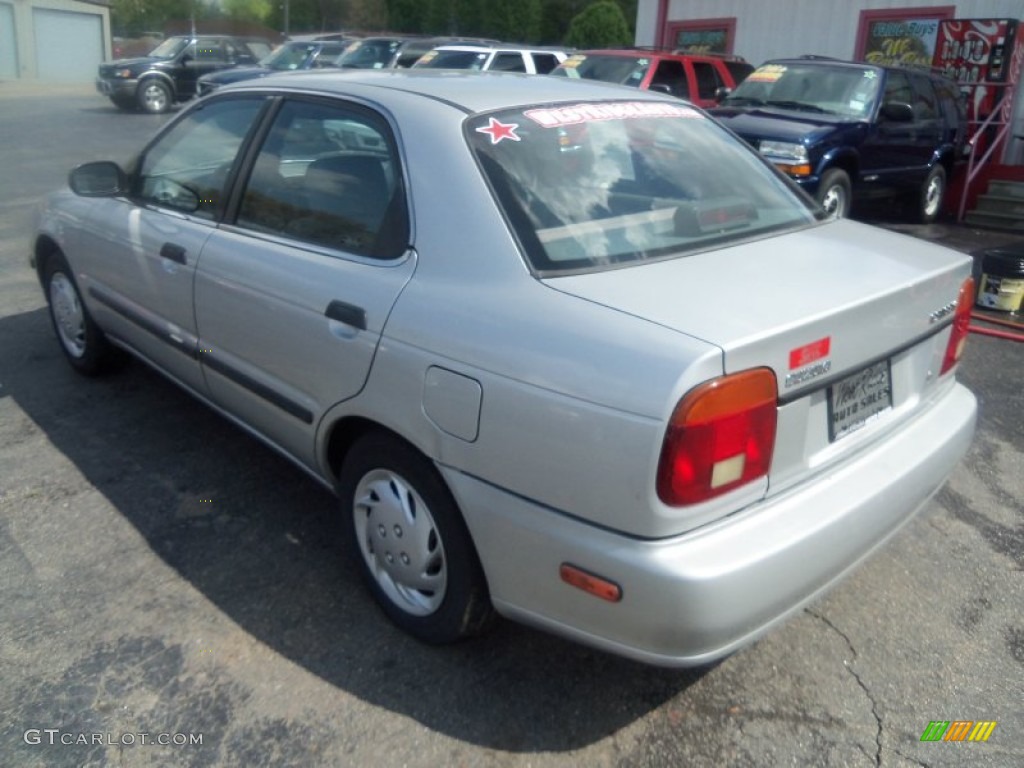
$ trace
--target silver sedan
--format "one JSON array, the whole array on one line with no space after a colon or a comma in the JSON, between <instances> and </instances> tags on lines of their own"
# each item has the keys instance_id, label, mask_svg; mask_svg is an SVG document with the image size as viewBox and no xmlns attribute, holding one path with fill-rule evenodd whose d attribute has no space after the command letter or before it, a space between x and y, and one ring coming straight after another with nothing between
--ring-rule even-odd
<instances>
[{"instance_id":1,"label":"silver sedan","mask_svg":"<svg viewBox=\"0 0 1024 768\"><path fill-rule=\"evenodd\" d=\"M966 256L847 220L834 221L738 139L684 101L597 84L509 75L372 72L284 75L224 88L179 114L124 168L108 162L85 163L42 209L32 258L69 364L85 375L109 371L131 352L337 492L349 547L378 603L394 622L425 642L449 642L479 632L499 614L647 662L676 667L707 663L748 643L842 577L906 522L943 483L973 438L976 399L955 379L974 293Z\"/></svg>"}]
</instances>

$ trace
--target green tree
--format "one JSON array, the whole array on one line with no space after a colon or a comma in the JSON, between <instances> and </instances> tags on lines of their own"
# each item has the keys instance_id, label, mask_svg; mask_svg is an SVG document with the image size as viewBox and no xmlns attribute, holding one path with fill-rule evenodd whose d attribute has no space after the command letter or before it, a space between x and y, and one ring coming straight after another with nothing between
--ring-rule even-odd
<instances>
[{"instance_id":1,"label":"green tree","mask_svg":"<svg viewBox=\"0 0 1024 768\"><path fill-rule=\"evenodd\" d=\"M621 8L614 0L602 0L590 5L572 19L565 40L567 45L579 48L593 48L626 46L632 44L633 39Z\"/></svg>"},{"instance_id":2,"label":"green tree","mask_svg":"<svg viewBox=\"0 0 1024 768\"><path fill-rule=\"evenodd\" d=\"M421 0L388 0L388 9L389 26L396 31L403 32L418 33L426 31L429 5Z\"/></svg>"},{"instance_id":3,"label":"green tree","mask_svg":"<svg viewBox=\"0 0 1024 768\"><path fill-rule=\"evenodd\" d=\"M114 0L111 4L111 25L115 33L124 36L136 36L145 31L162 31L164 25L169 19L189 19L194 4L188 0Z\"/></svg>"},{"instance_id":4,"label":"green tree","mask_svg":"<svg viewBox=\"0 0 1024 768\"><path fill-rule=\"evenodd\" d=\"M246 21L264 23L270 18L273 3L269 0L223 0L223 9L229 19L240 21Z\"/></svg>"},{"instance_id":5,"label":"green tree","mask_svg":"<svg viewBox=\"0 0 1024 768\"><path fill-rule=\"evenodd\" d=\"M492 0L484 7L485 34L500 40L526 43L535 42L540 38L542 14L541 0Z\"/></svg>"}]
</instances>

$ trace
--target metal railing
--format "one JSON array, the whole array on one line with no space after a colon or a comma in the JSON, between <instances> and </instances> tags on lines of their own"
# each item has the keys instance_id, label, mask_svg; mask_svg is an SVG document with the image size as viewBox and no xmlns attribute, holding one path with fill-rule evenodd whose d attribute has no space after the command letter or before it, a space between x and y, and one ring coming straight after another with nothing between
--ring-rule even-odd
<instances>
[{"instance_id":1,"label":"metal railing","mask_svg":"<svg viewBox=\"0 0 1024 768\"><path fill-rule=\"evenodd\" d=\"M995 120L998 116L1002 114L1004 106L1012 99L1012 94L1005 94L986 119L974 133L968 141L970 147L968 165L962 190L956 221L961 222L964 218L966 206L972 183L985 167L993 153L1002 146L1011 128L1011 121ZM978 141L989 127L995 124L1001 126L994 136L980 160L976 158Z\"/></svg>"}]
</instances>

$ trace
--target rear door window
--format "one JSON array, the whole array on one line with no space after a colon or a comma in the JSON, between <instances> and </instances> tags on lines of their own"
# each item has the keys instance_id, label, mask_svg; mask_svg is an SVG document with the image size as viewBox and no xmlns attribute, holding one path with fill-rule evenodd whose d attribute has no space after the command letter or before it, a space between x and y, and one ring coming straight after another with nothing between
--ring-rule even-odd
<instances>
[{"instance_id":1,"label":"rear door window","mask_svg":"<svg viewBox=\"0 0 1024 768\"><path fill-rule=\"evenodd\" d=\"M911 76L914 93L914 99L912 103L916 118L922 120L932 120L937 118L939 113L936 93L928 76L915 74Z\"/></svg>"},{"instance_id":2,"label":"rear door window","mask_svg":"<svg viewBox=\"0 0 1024 768\"><path fill-rule=\"evenodd\" d=\"M717 89L725 84L713 63L707 62L694 61L692 64L697 86L698 96L701 100L714 100Z\"/></svg>"},{"instance_id":3,"label":"rear door window","mask_svg":"<svg viewBox=\"0 0 1024 768\"><path fill-rule=\"evenodd\" d=\"M536 74L547 74L553 70L559 63L558 59L554 54L542 53L532 53L534 64Z\"/></svg>"},{"instance_id":4,"label":"rear door window","mask_svg":"<svg viewBox=\"0 0 1024 768\"><path fill-rule=\"evenodd\" d=\"M290 238L322 247L377 258L399 256L406 246L408 227L397 156L389 128L383 120L363 108L290 100L280 109L254 163L243 192L236 224L255 231Z\"/></svg>"},{"instance_id":5,"label":"rear door window","mask_svg":"<svg viewBox=\"0 0 1024 768\"><path fill-rule=\"evenodd\" d=\"M648 87L654 90L667 90L670 94L679 98L686 99L690 98L690 89L686 71L681 61L666 59L659 63L652 77Z\"/></svg>"},{"instance_id":6,"label":"rear door window","mask_svg":"<svg viewBox=\"0 0 1024 768\"><path fill-rule=\"evenodd\" d=\"M525 73L526 69L523 55L517 52L505 52L503 53L497 53L494 57L491 64L490 69L496 71L516 72Z\"/></svg>"}]
</instances>

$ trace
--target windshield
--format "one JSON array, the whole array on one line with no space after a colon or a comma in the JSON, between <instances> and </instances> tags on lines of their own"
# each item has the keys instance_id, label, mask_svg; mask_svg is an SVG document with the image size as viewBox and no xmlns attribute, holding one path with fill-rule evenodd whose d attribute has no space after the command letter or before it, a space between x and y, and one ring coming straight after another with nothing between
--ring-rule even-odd
<instances>
[{"instance_id":1,"label":"windshield","mask_svg":"<svg viewBox=\"0 0 1024 768\"><path fill-rule=\"evenodd\" d=\"M180 37L172 37L164 40L150 52L149 56L162 59L171 59L177 56L190 42L190 38Z\"/></svg>"},{"instance_id":2,"label":"windshield","mask_svg":"<svg viewBox=\"0 0 1024 768\"><path fill-rule=\"evenodd\" d=\"M562 63L552 74L579 79L588 79L639 87L651 65L651 58L640 56L623 56L574 54Z\"/></svg>"},{"instance_id":3,"label":"windshield","mask_svg":"<svg viewBox=\"0 0 1024 768\"><path fill-rule=\"evenodd\" d=\"M722 102L722 106L770 106L786 109L864 119L870 117L877 98L881 76L879 70L869 67L832 66L820 63L788 62L784 64L766 64L753 72Z\"/></svg>"},{"instance_id":4,"label":"windshield","mask_svg":"<svg viewBox=\"0 0 1024 768\"><path fill-rule=\"evenodd\" d=\"M336 62L337 66L344 68L355 68L376 69L388 67L401 46L401 40L364 40L356 42L349 46Z\"/></svg>"},{"instance_id":5,"label":"windshield","mask_svg":"<svg viewBox=\"0 0 1024 768\"><path fill-rule=\"evenodd\" d=\"M470 118L465 132L502 210L535 270L545 275L592 270L649 259L668 258L815 222L817 214L813 202L799 195L752 150L699 111L685 105L653 101L589 103L500 112Z\"/></svg>"},{"instance_id":6,"label":"windshield","mask_svg":"<svg viewBox=\"0 0 1024 768\"><path fill-rule=\"evenodd\" d=\"M304 68L308 61L316 52L317 46L313 44L286 44L281 46L260 61L261 66L271 69L281 71L295 70Z\"/></svg>"},{"instance_id":7,"label":"windshield","mask_svg":"<svg viewBox=\"0 0 1024 768\"><path fill-rule=\"evenodd\" d=\"M421 57L413 66L417 68L462 69L478 71L483 68L487 60L489 52L455 50L434 50Z\"/></svg>"}]
</instances>

